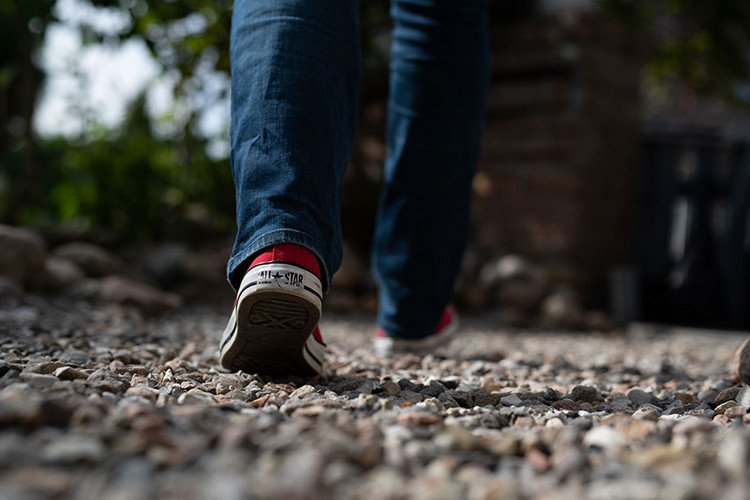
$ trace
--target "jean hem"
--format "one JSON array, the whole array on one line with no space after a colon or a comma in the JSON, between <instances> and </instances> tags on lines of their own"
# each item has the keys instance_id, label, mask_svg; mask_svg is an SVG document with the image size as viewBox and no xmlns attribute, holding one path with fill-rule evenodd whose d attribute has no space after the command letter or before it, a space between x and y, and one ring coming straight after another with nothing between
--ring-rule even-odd
<instances>
[{"instance_id":1,"label":"jean hem","mask_svg":"<svg viewBox=\"0 0 750 500\"><path fill-rule=\"evenodd\" d=\"M237 278L235 274L248 259L261 250L270 246L283 243L294 243L305 247L315 254L319 261L321 266L321 279L324 292L328 291L331 278L329 274L328 267L325 260L317 249L323 246L316 242L314 238L303 232L291 229L279 229L264 234L255 239L240 252L231 256L227 265L227 280L236 292L237 287L235 283L239 284L241 277Z\"/></svg>"},{"instance_id":2,"label":"jean hem","mask_svg":"<svg viewBox=\"0 0 750 500\"><path fill-rule=\"evenodd\" d=\"M377 322L379 328L385 332L390 338L401 340L421 340L430 337L434 332L439 322L439 318L432 328L425 328L426 333L421 333L417 334L415 329L405 329L393 323L389 323L380 318L379 318Z\"/></svg>"}]
</instances>

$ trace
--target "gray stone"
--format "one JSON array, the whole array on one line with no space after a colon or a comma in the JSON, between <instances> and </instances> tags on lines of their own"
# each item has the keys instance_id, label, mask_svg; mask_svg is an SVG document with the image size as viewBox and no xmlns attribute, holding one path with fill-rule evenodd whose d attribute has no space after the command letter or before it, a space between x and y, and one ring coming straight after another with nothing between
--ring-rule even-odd
<instances>
[{"instance_id":1,"label":"gray stone","mask_svg":"<svg viewBox=\"0 0 750 500\"><path fill-rule=\"evenodd\" d=\"M500 403L501 395L493 392L488 394L478 394L473 396L474 404L481 407L490 406L495 406Z\"/></svg>"},{"instance_id":2,"label":"gray stone","mask_svg":"<svg viewBox=\"0 0 750 500\"><path fill-rule=\"evenodd\" d=\"M735 400L739 405L746 408L750 408L750 386L746 385L738 392Z\"/></svg>"},{"instance_id":3,"label":"gray stone","mask_svg":"<svg viewBox=\"0 0 750 500\"><path fill-rule=\"evenodd\" d=\"M419 392L420 389L418 385L405 378L403 378L398 381L398 383L402 390L410 390L414 392Z\"/></svg>"},{"instance_id":4,"label":"gray stone","mask_svg":"<svg viewBox=\"0 0 750 500\"><path fill-rule=\"evenodd\" d=\"M375 389L377 385L375 381L371 380L365 380L356 388L356 392L363 394L372 394Z\"/></svg>"},{"instance_id":5,"label":"gray stone","mask_svg":"<svg viewBox=\"0 0 750 500\"><path fill-rule=\"evenodd\" d=\"M52 291L57 291L65 289L85 279L86 275L80 267L72 261L55 257L48 257L45 262L45 275L44 280L45 288Z\"/></svg>"},{"instance_id":6,"label":"gray stone","mask_svg":"<svg viewBox=\"0 0 750 500\"><path fill-rule=\"evenodd\" d=\"M44 420L44 415L42 409L42 398L35 394L29 394L25 391L10 389L0 393L0 428L13 426L32 427L36 427L43 424Z\"/></svg>"},{"instance_id":7,"label":"gray stone","mask_svg":"<svg viewBox=\"0 0 750 500\"><path fill-rule=\"evenodd\" d=\"M87 379L89 375L82 371L68 366L64 366L55 370L54 374L59 380L64 380Z\"/></svg>"},{"instance_id":8,"label":"gray stone","mask_svg":"<svg viewBox=\"0 0 750 500\"><path fill-rule=\"evenodd\" d=\"M730 474L734 479L747 478L747 468L750 461L750 441L746 433L741 432L737 430L732 430L725 435L716 451L718 461L722 468Z\"/></svg>"},{"instance_id":9,"label":"gray stone","mask_svg":"<svg viewBox=\"0 0 750 500\"><path fill-rule=\"evenodd\" d=\"M714 401L718 405L726 402L731 400L735 400L741 389L741 386L732 386L721 391L717 396Z\"/></svg>"},{"instance_id":10,"label":"gray stone","mask_svg":"<svg viewBox=\"0 0 750 500\"><path fill-rule=\"evenodd\" d=\"M680 414L684 412L684 405L681 401L677 400L669 404L662 414L665 415L671 415Z\"/></svg>"},{"instance_id":11,"label":"gray stone","mask_svg":"<svg viewBox=\"0 0 750 500\"><path fill-rule=\"evenodd\" d=\"M397 395L400 397L407 400L415 403L423 401L425 398L425 396L421 394L408 389L404 389Z\"/></svg>"},{"instance_id":12,"label":"gray stone","mask_svg":"<svg viewBox=\"0 0 750 500\"><path fill-rule=\"evenodd\" d=\"M500 403L510 406L518 406L522 404L523 402L519 397L518 395L514 394L509 394L511 395L504 396L500 398Z\"/></svg>"},{"instance_id":13,"label":"gray stone","mask_svg":"<svg viewBox=\"0 0 750 500\"><path fill-rule=\"evenodd\" d=\"M23 291L20 285L16 282L6 277L0 276L0 299L20 299L23 295Z\"/></svg>"},{"instance_id":14,"label":"gray stone","mask_svg":"<svg viewBox=\"0 0 750 500\"><path fill-rule=\"evenodd\" d=\"M447 408L457 408L460 406L456 400L452 397L450 393L444 392L438 396L438 400Z\"/></svg>"},{"instance_id":15,"label":"gray stone","mask_svg":"<svg viewBox=\"0 0 750 500\"><path fill-rule=\"evenodd\" d=\"M552 407L558 410L563 411L581 411L581 405L577 402L570 399L564 398L559 400L552 403Z\"/></svg>"},{"instance_id":16,"label":"gray stone","mask_svg":"<svg viewBox=\"0 0 750 500\"><path fill-rule=\"evenodd\" d=\"M117 274L124 274L126 267L122 260L115 255L95 245L83 242L74 242L57 247L53 253L56 257L70 261L76 264L87 276L97 278Z\"/></svg>"},{"instance_id":17,"label":"gray stone","mask_svg":"<svg viewBox=\"0 0 750 500\"><path fill-rule=\"evenodd\" d=\"M580 329L583 325L583 308L577 294L568 287L560 287L542 301L540 308L540 321L544 327L556 329Z\"/></svg>"},{"instance_id":18,"label":"gray stone","mask_svg":"<svg viewBox=\"0 0 750 500\"><path fill-rule=\"evenodd\" d=\"M430 397L437 397L446 390L444 386L438 382L432 380L429 385L420 391L423 394Z\"/></svg>"},{"instance_id":19,"label":"gray stone","mask_svg":"<svg viewBox=\"0 0 750 500\"><path fill-rule=\"evenodd\" d=\"M467 408L473 406L473 401L471 397L467 392L455 390L450 393L451 397L462 407Z\"/></svg>"},{"instance_id":20,"label":"gray stone","mask_svg":"<svg viewBox=\"0 0 750 500\"><path fill-rule=\"evenodd\" d=\"M636 410L633 414L633 418L640 420L654 421L654 422L658 420L660 412L651 408L643 406Z\"/></svg>"},{"instance_id":21,"label":"gray stone","mask_svg":"<svg viewBox=\"0 0 750 500\"><path fill-rule=\"evenodd\" d=\"M737 402L733 400L731 400L723 403L719 405L715 408L716 413L720 414L724 414L727 410L731 408L737 407L739 406Z\"/></svg>"},{"instance_id":22,"label":"gray stone","mask_svg":"<svg viewBox=\"0 0 750 500\"><path fill-rule=\"evenodd\" d=\"M398 394L401 390L400 384L389 380L381 382L380 387L382 391L390 395L394 395Z\"/></svg>"},{"instance_id":23,"label":"gray stone","mask_svg":"<svg viewBox=\"0 0 750 500\"><path fill-rule=\"evenodd\" d=\"M198 389L191 389L191 390L179 396L177 402L182 405L197 404L211 404L215 403L214 396L209 393L202 391Z\"/></svg>"},{"instance_id":24,"label":"gray stone","mask_svg":"<svg viewBox=\"0 0 750 500\"><path fill-rule=\"evenodd\" d=\"M188 253L187 249L181 244L167 244L151 250L143 257L143 266L148 276L156 282L159 286L166 287L173 286L185 278L186 274Z\"/></svg>"},{"instance_id":25,"label":"gray stone","mask_svg":"<svg viewBox=\"0 0 750 500\"><path fill-rule=\"evenodd\" d=\"M623 447L627 444L627 438L622 434L613 428L606 426L597 426L588 431L584 437L583 442L585 446L600 448L606 450Z\"/></svg>"},{"instance_id":26,"label":"gray stone","mask_svg":"<svg viewBox=\"0 0 750 500\"><path fill-rule=\"evenodd\" d=\"M672 429L673 434L682 434L691 435L697 433L710 432L716 429L717 425L707 418L703 418L694 416L678 422Z\"/></svg>"},{"instance_id":27,"label":"gray stone","mask_svg":"<svg viewBox=\"0 0 750 500\"><path fill-rule=\"evenodd\" d=\"M570 397L572 399L575 401L582 401L586 402L591 403L595 402L600 399L600 395L598 390L592 386L588 386L580 385L575 387L571 390Z\"/></svg>"},{"instance_id":28,"label":"gray stone","mask_svg":"<svg viewBox=\"0 0 750 500\"><path fill-rule=\"evenodd\" d=\"M43 281L45 252L44 243L40 236L29 230L0 224L0 274L26 289L37 289L42 285Z\"/></svg>"},{"instance_id":29,"label":"gray stone","mask_svg":"<svg viewBox=\"0 0 750 500\"><path fill-rule=\"evenodd\" d=\"M69 464L71 465L84 463L93 464L104 458L106 454L106 450L102 442L98 439L92 437L84 436L68 435L54 440L47 446L43 449L42 454L43 459L48 462L58 464Z\"/></svg>"},{"instance_id":30,"label":"gray stone","mask_svg":"<svg viewBox=\"0 0 750 500\"><path fill-rule=\"evenodd\" d=\"M57 361L46 361L27 365L23 370L24 373L29 373L46 374L44 375L53 374L57 369L67 366L62 363Z\"/></svg>"},{"instance_id":31,"label":"gray stone","mask_svg":"<svg viewBox=\"0 0 750 500\"><path fill-rule=\"evenodd\" d=\"M625 410L630 409L631 405L631 401L627 399L616 399L610 403L610 408L615 409Z\"/></svg>"},{"instance_id":32,"label":"gray stone","mask_svg":"<svg viewBox=\"0 0 750 500\"><path fill-rule=\"evenodd\" d=\"M733 366L735 377L739 383L750 384L750 336L737 350L733 359Z\"/></svg>"},{"instance_id":33,"label":"gray stone","mask_svg":"<svg viewBox=\"0 0 750 500\"><path fill-rule=\"evenodd\" d=\"M651 403L652 399L652 395L644 391L639 389L634 388L629 390L627 394L627 398L634 404L638 406L645 405L643 404Z\"/></svg>"},{"instance_id":34,"label":"gray stone","mask_svg":"<svg viewBox=\"0 0 750 500\"><path fill-rule=\"evenodd\" d=\"M344 392L356 390L360 384L360 380L356 379L345 379L343 380L334 382L330 382L329 389L334 392L340 394Z\"/></svg>"},{"instance_id":35,"label":"gray stone","mask_svg":"<svg viewBox=\"0 0 750 500\"><path fill-rule=\"evenodd\" d=\"M717 391L710 389L706 389L700 391L697 396L700 402L708 401L711 402L715 400L716 396L718 395Z\"/></svg>"},{"instance_id":36,"label":"gray stone","mask_svg":"<svg viewBox=\"0 0 750 500\"><path fill-rule=\"evenodd\" d=\"M160 291L147 285L117 276L109 276L101 280L99 284L98 299L104 302L130 306L135 307L147 314L156 314L175 310L181 307L182 299L177 295Z\"/></svg>"},{"instance_id":37,"label":"gray stone","mask_svg":"<svg viewBox=\"0 0 750 500\"><path fill-rule=\"evenodd\" d=\"M27 383L32 387L42 389L49 388L58 383L59 382L58 378L52 375L39 374L33 373L22 372L19 376L21 380Z\"/></svg>"},{"instance_id":38,"label":"gray stone","mask_svg":"<svg viewBox=\"0 0 750 500\"><path fill-rule=\"evenodd\" d=\"M499 290L498 299L499 304L506 308L518 308L521 312L535 308L546 292L548 284L545 275L539 267L533 264L526 258L515 255L506 255L481 267L479 271L479 286L486 291Z\"/></svg>"},{"instance_id":39,"label":"gray stone","mask_svg":"<svg viewBox=\"0 0 750 500\"><path fill-rule=\"evenodd\" d=\"M543 398L548 401L557 401L561 399L560 395L555 389L551 388L547 388L544 393Z\"/></svg>"}]
</instances>

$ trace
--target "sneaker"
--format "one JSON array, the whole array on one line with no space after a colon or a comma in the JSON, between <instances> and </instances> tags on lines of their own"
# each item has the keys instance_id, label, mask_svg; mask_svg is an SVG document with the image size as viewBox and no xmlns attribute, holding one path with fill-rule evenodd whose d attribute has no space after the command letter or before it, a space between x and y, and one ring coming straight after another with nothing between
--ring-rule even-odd
<instances>
[{"instance_id":1,"label":"sneaker","mask_svg":"<svg viewBox=\"0 0 750 500\"><path fill-rule=\"evenodd\" d=\"M425 355L446 344L452 339L458 330L459 320L458 316L454 308L450 304L444 311L440 321L437 327L432 334L424 338L418 339L401 339L389 336L385 331L380 328L377 329L374 345L377 356L386 357L394 354L409 353L420 355Z\"/></svg>"},{"instance_id":2,"label":"sneaker","mask_svg":"<svg viewBox=\"0 0 750 500\"><path fill-rule=\"evenodd\" d=\"M323 293L320 279L314 271L319 266L313 254L303 247L287 244L278 246L255 259L242 280L232 313L223 334L220 346L220 363L227 370L268 375L318 375L324 373L324 359L326 347L317 324L320 320ZM315 259L314 266L304 266L288 260L265 260L270 255L276 258L280 253L274 251L280 247L301 249ZM290 254L296 255L296 250Z\"/></svg>"}]
</instances>

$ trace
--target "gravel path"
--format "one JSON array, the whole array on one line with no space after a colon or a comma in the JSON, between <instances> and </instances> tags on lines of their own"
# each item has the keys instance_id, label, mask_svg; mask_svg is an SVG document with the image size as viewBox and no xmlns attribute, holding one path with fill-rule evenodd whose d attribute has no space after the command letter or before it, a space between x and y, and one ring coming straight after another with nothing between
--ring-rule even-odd
<instances>
[{"instance_id":1,"label":"gravel path","mask_svg":"<svg viewBox=\"0 0 750 500\"><path fill-rule=\"evenodd\" d=\"M269 379L243 373L229 374L217 369L216 342L225 320L224 311L185 307L178 314L147 319L130 309L29 296L0 303L0 499L67 498L147 499L236 498L417 498L421 499L566 498L744 499L750 495L750 387L734 384L730 358L745 334L637 327L612 335L506 331L490 316L465 319L462 336L441 352L424 358L405 356L386 361L375 358L369 344L374 326L370 317L326 317L321 329L332 350L330 376L325 379Z\"/></svg>"}]
</instances>

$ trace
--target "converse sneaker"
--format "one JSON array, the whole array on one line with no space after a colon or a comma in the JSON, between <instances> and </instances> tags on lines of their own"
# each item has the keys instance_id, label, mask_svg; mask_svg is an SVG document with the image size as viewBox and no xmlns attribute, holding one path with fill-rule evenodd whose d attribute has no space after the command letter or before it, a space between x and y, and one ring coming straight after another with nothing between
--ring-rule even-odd
<instances>
[{"instance_id":1,"label":"converse sneaker","mask_svg":"<svg viewBox=\"0 0 750 500\"><path fill-rule=\"evenodd\" d=\"M230 370L269 375L315 375L324 373L325 345L317 325L321 316L322 286L319 277L319 265L313 253L299 245L285 244L274 247L255 259L242 280L230 319L224 331L220 345L220 360L223 367Z\"/></svg>"},{"instance_id":2,"label":"converse sneaker","mask_svg":"<svg viewBox=\"0 0 750 500\"><path fill-rule=\"evenodd\" d=\"M459 320L454 308L449 305L445 309L438 325L432 334L424 338L418 339L400 339L389 336L382 328L377 328L374 346L377 355L384 357L390 356L394 354L409 353L420 355L425 355L446 344L453 338L458 329Z\"/></svg>"}]
</instances>

